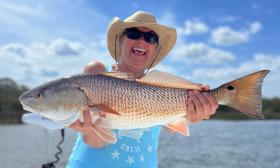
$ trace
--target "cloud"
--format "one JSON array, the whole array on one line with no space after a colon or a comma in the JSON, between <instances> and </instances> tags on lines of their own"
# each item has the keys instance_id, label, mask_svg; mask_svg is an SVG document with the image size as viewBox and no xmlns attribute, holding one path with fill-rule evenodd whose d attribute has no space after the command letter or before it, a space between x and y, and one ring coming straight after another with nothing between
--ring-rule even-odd
<instances>
[{"instance_id":1,"label":"cloud","mask_svg":"<svg viewBox=\"0 0 280 168\"><path fill-rule=\"evenodd\" d=\"M1 53L5 53L5 55L1 54L0 57L3 56L1 57L11 56L23 58L26 56L26 51L27 53L25 46L19 43L11 43L13 44L8 44L2 47L1 49Z\"/></svg>"},{"instance_id":2,"label":"cloud","mask_svg":"<svg viewBox=\"0 0 280 168\"><path fill-rule=\"evenodd\" d=\"M58 38L63 38L72 39L89 42L89 41L94 39L101 34L106 34L106 28L111 18L95 9L84 1L71 1L70 4L68 0L54 1L38 1L32 0L27 3L19 1L7 1L1 2L0 9L0 44L9 43L13 41L26 42L42 41L46 42Z\"/></svg>"},{"instance_id":3,"label":"cloud","mask_svg":"<svg viewBox=\"0 0 280 168\"><path fill-rule=\"evenodd\" d=\"M280 55L257 54L255 54L252 60L250 60L243 62L236 66L220 66L209 68L198 68L193 70L191 77L194 81L198 81L202 83L207 83L213 86L224 83L256 71L262 70L266 69L271 71L265 80L264 89L264 93L266 97L279 96L280 91L278 86L280 82Z\"/></svg>"},{"instance_id":4,"label":"cloud","mask_svg":"<svg viewBox=\"0 0 280 168\"><path fill-rule=\"evenodd\" d=\"M58 39L54 41L53 41L49 47L49 50L54 52L55 55L62 56L77 56L81 55L84 49L82 44L78 42L70 42L63 39Z\"/></svg>"},{"instance_id":5,"label":"cloud","mask_svg":"<svg viewBox=\"0 0 280 168\"><path fill-rule=\"evenodd\" d=\"M193 75L195 78L199 78L203 76L203 78L206 78L212 80L216 80L222 78L226 79L227 80L233 76L243 75L254 71L258 71L264 69L269 69L275 72L280 72L280 55L273 55L259 54L255 54L252 60L246 61L248 62L243 62L236 67L230 66L232 67L224 67L218 68L220 67L208 68L200 68L193 71Z\"/></svg>"},{"instance_id":6,"label":"cloud","mask_svg":"<svg viewBox=\"0 0 280 168\"><path fill-rule=\"evenodd\" d=\"M178 28L179 33L184 35L184 34L188 35L203 34L208 32L209 30L208 26L203 22L198 20L186 20L183 28Z\"/></svg>"},{"instance_id":7,"label":"cloud","mask_svg":"<svg viewBox=\"0 0 280 168\"><path fill-rule=\"evenodd\" d=\"M164 63L160 63L156 66L155 70L156 69L160 71L166 72L172 74L177 74L178 72L178 71L177 67L173 66L172 66L169 64Z\"/></svg>"},{"instance_id":8,"label":"cloud","mask_svg":"<svg viewBox=\"0 0 280 168\"><path fill-rule=\"evenodd\" d=\"M252 35L253 34L258 33L260 30L261 32L262 26L263 25L259 22L254 22L250 25L250 29L249 29Z\"/></svg>"},{"instance_id":9,"label":"cloud","mask_svg":"<svg viewBox=\"0 0 280 168\"><path fill-rule=\"evenodd\" d=\"M59 76L59 72L58 69L48 68L44 68L46 69L42 69L40 73L43 77L50 77L54 78Z\"/></svg>"},{"instance_id":10,"label":"cloud","mask_svg":"<svg viewBox=\"0 0 280 168\"><path fill-rule=\"evenodd\" d=\"M211 42L218 45L225 46L231 46L248 42L253 34L255 34L259 32L262 28L262 24L259 22L254 22L249 25L249 28L242 30L236 31L238 30L234 30L228 26L222 26L215 29L211 32L211 37L210 42Z\"/></svg>"},{"instance_id":11,"label":"cloud","mask_svg":"<svg viewBox=\"0 0 280 168\"><path fill-rule=\"evenodd\" d=\"M173 12L166 10L167 11L163 11L161 16L157 17L159 18L157 19L160 24L165 25L171 27L176 27L177 23L176 22L176 18Z\"/></svg>"},{"instance_id":12,"label":"cloud","mask_svg":"<svg viewBox=\"0 0 280 168\"><path fill-rule=\"evenodd\" d=\"M212 31L211 38L211 42L213 42L215 44L225 46L230 46L238 44L247 42L249 39L249 35L247 31L235 31L230 28L231 27L225 26L227 27L220 27Z\"/></svg>"},{"instance_id":13,"label":"cloud","mask_svg":"<svg viewBox=\"0 0 280 168\"><path fill-rule=\"evenodd\" d=\"M109 55L107 50L106 43L105 44L99 40L95 43L91 43L87 44L80 42L63 39L59 38L49 42L50 43L41 43L35 42L28 45L20 43L11 43L0 46L0 65L1 69L0 73L0 77L10 77L14 79L20 83L28 86L33 87L37 85L56 78L74 74L80 73L83 67L89 62L93 60L98 60L105 63L113 63L113 59Z\"/></svg>"},{"instance_id":14,"label":"cloud","mask_svg":"<svg viewBox=\"0 0 280 168\"><path fill-rule=\"evenodd\" d=\"M212 64L223 64L231 62L235 60L235 58L234 54L226 51L215 48L212 48L207 45L203 43L189 43L191 44L186 44L180 45L175 48L172 53L172 58L176 60L177 61L182 62L182 61L188 64L198 64L202 63L207 65Z\"/></svg>"}]
</instances>

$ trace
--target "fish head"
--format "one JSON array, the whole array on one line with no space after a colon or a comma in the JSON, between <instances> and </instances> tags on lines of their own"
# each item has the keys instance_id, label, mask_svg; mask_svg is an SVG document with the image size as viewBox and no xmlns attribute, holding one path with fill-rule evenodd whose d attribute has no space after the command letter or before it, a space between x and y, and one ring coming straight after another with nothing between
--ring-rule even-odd
<instances>
[{"instance_id":1,"label":"fish head","mask_svg":"<svg viewBox=\"0 0 280 168\"><path fill-rule=\"evenodd\" d=\"M62 80L53 81L43 85L39 86L24 93L19 97L19 100L22 105L24 110L41 115L63 125L68 125L75 121L78 117L79 113L85 105L87 101L87 99L83 91L76 86L72 83L64 79L60 79Z\"/></svg>"}]
</instances>

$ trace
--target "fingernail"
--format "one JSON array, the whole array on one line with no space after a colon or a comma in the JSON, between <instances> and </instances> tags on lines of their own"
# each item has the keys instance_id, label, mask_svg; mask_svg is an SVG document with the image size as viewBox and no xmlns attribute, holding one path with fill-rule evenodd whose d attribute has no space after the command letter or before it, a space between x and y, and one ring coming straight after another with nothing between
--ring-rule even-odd
<instances>
[{"instance_id":1,"label":"fingernail","mask_svg":"<svg viewBox=\"0 0 280 168\"><path fill-rule=\"evenodd\" d=\"M209 86L208 85L204 85L203 84L202 89L206 91L207 90L209 90Z\"/></svg>"}]
</instances>

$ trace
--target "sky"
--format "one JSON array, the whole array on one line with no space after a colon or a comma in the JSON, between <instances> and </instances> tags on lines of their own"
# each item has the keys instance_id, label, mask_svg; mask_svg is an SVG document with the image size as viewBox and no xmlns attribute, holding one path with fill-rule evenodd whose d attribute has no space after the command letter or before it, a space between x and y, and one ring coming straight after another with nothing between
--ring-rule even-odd
<instances>
[{"instance_id":1,"label":"sky","mask_svg":"<svg viewBox=\"0 0 280 168\"><path fill-rule=\"evenodd\" d=\"M5 77L11 78L22 84L31 88L54 79L74 74L81 73L82 68L90 61L97 60L106 63L114 63L107 49L107 29L109 24L114 17L118 17L123 20L133 13L140 10L152 13L160 24L176 28L177 32L177 39L176 44L172 50L156 68L185 78L197 83L208 84L212 89L222 84L256 71L267 69L272 70L264 81L263 94L266 98L280 97L280 54L280 21L280 0L233 0L229 1L219 0L206 1L202 0L124 0L120 1L112 0L103 1L95 0L1 0L0 11L0 78Z\"/></svg>"}]
</instances>

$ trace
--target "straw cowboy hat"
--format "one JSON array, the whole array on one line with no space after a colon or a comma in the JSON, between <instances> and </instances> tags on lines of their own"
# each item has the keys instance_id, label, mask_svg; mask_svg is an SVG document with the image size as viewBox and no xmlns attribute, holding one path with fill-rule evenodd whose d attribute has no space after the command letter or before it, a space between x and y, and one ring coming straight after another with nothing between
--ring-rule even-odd
<instances>
[{"instance_id":1,"label":"straw cowboy hat","mask_svg":"<svg viewBox=\"0 0 280 168\"><path fill-rule=\"evenodd\" d=\"M108 48L111 55L117 62L120 58L120 47L118 43L119 41L119 37L121 36L125 29L133 27L144 27L148 28L152 30L157 34L159 38L158 47L158 53L151 67L152 67L158 64L168 53L174 45L176 41L176 30L173 28L158 24L155 17L151 14L146 12L140 11L138 11L133 14L127 18L123 21L116 17L113 19L108 28L107 38Z\"/></svg>"}]
</instances>

